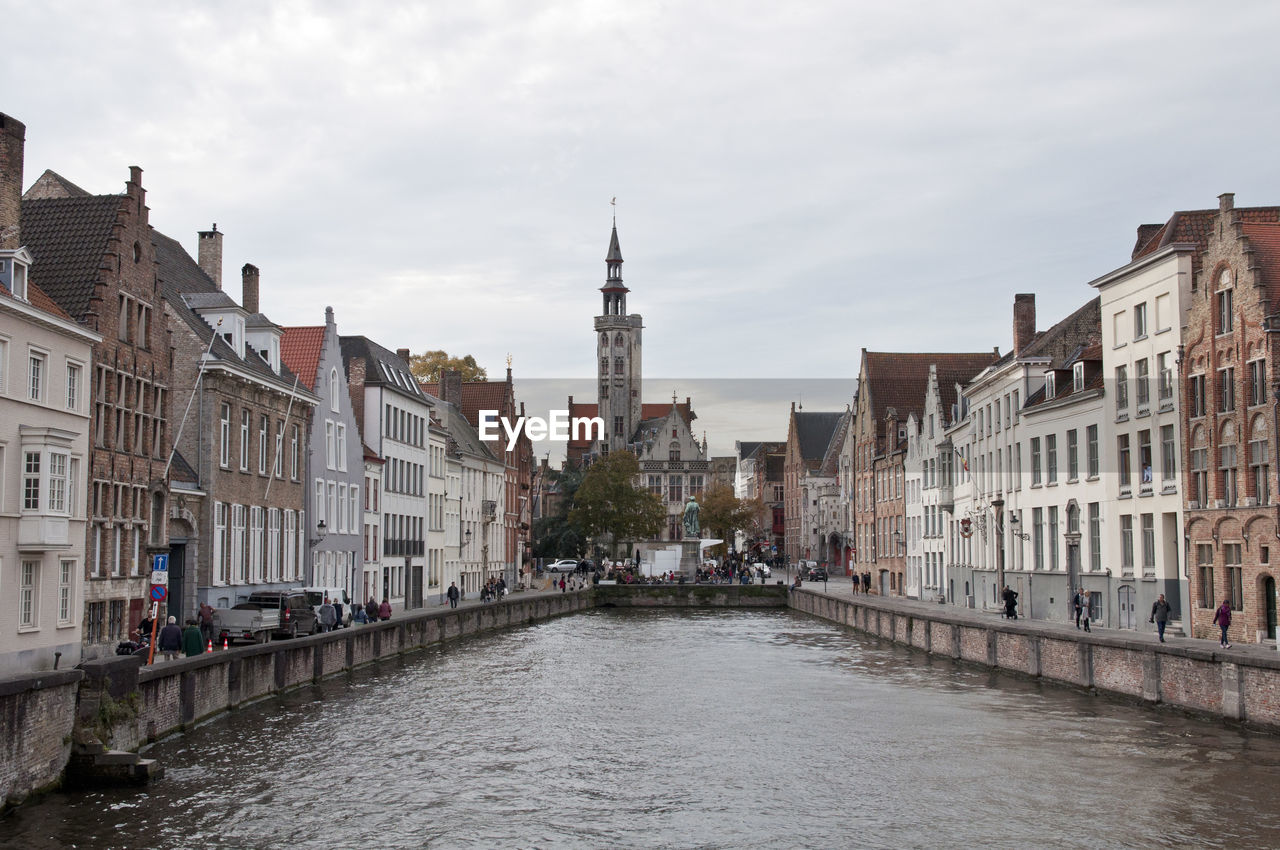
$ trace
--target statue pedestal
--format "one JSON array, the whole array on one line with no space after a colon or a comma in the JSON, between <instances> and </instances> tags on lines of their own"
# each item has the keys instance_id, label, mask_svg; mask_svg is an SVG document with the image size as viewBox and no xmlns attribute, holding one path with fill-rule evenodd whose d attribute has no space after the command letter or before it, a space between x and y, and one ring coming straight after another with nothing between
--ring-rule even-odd
<instances>
[{"instance_id":1,"label":"statue pedestal","mask_svg":"<svg viewBox=\"0 0 1280 850\"><path fill-rule=\"evenodd\" d=\"M700 566L700 540L681 540L680 569L687 579L692 581L697 570Z\"/></svg>"}]
</instances>

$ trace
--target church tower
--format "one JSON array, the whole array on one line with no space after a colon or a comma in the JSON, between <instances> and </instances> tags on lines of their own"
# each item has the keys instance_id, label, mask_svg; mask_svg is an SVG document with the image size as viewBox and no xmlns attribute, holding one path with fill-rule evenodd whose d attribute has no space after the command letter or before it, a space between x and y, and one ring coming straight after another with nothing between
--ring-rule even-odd
<instances>
[{"instance_id":1,"label":"church tower","mask_svg":"<svg viewBox=\"0 0 1280 850\"><path fill-rule=\"evenodd\" d=\"M598 414L605 423L606 438L595 450L602 455L625 448L634 435L641 418L641 346L642 318L637 314L628 315L626 311L626 296L629 291L623 283L621 268L623 261L620 250L615 218L606 260L607 274L605 285L601 289L603 297L603 314L595 317L594 324L597 341L598 383Z\"/></svg>"}]
</instances>

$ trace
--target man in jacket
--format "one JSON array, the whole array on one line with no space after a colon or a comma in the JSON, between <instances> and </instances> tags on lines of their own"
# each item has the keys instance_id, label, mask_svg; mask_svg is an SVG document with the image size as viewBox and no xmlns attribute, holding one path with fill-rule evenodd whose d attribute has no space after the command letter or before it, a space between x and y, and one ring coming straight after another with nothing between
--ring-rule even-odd
<instances>
[{"instance_id":1,"label":"man in jacket","mask_svg":"<svg viewBox=\"0 0 1280 850\"><path fill-rule=\"evenodd\" d=\"M1171 610L1171 605L1167 602L1164 594L1160 594L1157 601L1153 605L1151 616L1148 622L1154 622L1157 626L1159 642L1165 642L1164 634L1166 626Z\"/></svg>"},{"instance_id":2,"label":"man in jacket","mask_svg":"<svg viewBox=\"0 0 1280 850\"><path fill-rule=\"evenodd\" d=\"M456 585L456 582L451 582L451 584L447 591L447 595L449 602L450 608L456 608L459 600L460 592Z\"/></svg>"},{"instance_id":3,"label":"man in jacket","mask_svg":"<svg viewBox=\"0 0 1280 850\"><path fill-rule=\"evenodd\" d=\"M185 656L189 657L199 655L204 653L208 644L203 637L202 631L195 619L187 619L187 625L182 634L182 649Z\"/></svg>"},{"instance_id":4,"label":"man in jacket","mask_svg":"<svg viewBox=\"0 0 1280 850\"><path fill-rule=\"evenodd\" d=\"M318 613L318 617L321 627L321 632L328 632L332 630L336 621L336 613L329 597L326 596L323 601Z\"/></svg>"},{"instance_id":5,"label":"man in jacket","mask_svg":"<svg viewBox=\"0 0 1280 850\"><path fill-rule=\"evenodd\" d=\"M182 638L182 631L176 622L176 617L169 615L166 626L160 632L158 637L157 648L164 656L164 660L172 660L177 658L181 650Z\"/></svg>"}]
</instances>

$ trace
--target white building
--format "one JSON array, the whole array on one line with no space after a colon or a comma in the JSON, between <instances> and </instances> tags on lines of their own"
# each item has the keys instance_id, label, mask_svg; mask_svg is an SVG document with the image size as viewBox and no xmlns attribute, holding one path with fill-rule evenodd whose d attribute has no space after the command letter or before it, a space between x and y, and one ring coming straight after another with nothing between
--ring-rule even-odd
<instances>
[{"instance_id":1,"label":"white building","mask_svg":"<svg viewBox=\"0 0 1280 850\"><path fill-rule=\"evenodd\" d=\"M1181 453L1180 422L1180 394L1176 391L1182 336L1191 285L1194 244L1173 244L1092 281L1101 295L1103 372L1111 382L1103 418L1108 444L1115 447L1116 466L1107 468L1104 518L1106 562L1120 576L1114 599L1117 627L1138 628L1161 592L1174 607L1174 620L1190 607L1182 560L1183 499L1177 463ZM1265 379L1248 382L1254 397L1246 400L1247 406L1257 406L1265 423L1269 416ZM1243 365L1261 371L1261 359Z\"/></svg>"},{"instance_id":2,"label":"white building","mask_svg":"<svg viewBox=\"0 0 1280 850\"><path fill-rule=\"evenodd\" d=\"M386 463L371 449L364 445L362 466L364 474L362 578L359 601L367 603L370 598L379 603L387 595L383 591L385 584L382 578L382 540L381 507L383 472Z\"/></svg>"},{"instance_id":3,"label":"white building","mask_svg":"<svg viewBox=\"0 0 1280 850\"><path fill-rule=\"evenodd\" d=\"M19 248L0 250L0 676L76 665L81 659L86 528L85 477L88 466L90 410L86 392L93 347L102 337L83 328L27 279L32 257L27 250Z\"/></svg>"}]
</instances>

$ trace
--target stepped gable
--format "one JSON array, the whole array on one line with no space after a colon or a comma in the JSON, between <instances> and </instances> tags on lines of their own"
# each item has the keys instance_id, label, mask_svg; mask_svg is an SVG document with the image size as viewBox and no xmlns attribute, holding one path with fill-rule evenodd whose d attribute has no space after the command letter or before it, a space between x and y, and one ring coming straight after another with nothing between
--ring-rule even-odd
<instances>
[{"instance_id":1,"label":"stepped gable","mask_svg":"<svg viewBox=\"0 0 1280 850\"><path fill-rule=\"evenodd\" d=\"M1178 243L1191 243L1195 245L1194 265L1193 270L1198 270L1199 256L1206 246L1212 231L1214 219L1221 211L1217 208L1174 212L1164 224L1143 224L1138 227L1136 244L1131 259L1135 260L1154 253L1171 244ZM1233 208L1238 220L1243 224L1280 224L1280 206Z\"/></svg>"},{"instance_id":2,"label":"stepped gable","mask_svg":"<svg viewBox=\"0 0 1280 850\"><path fill-rule=\"evenodd\" d=\"M20 225L23 243L31 252L33 260L29 279L68 314L81 321L90 311L91 301L120 207L127 199L125 195L86 196L22 199Z\"/></svg>"},{"instance_id":3,"label":"stepped gable","mask_svg":"<svg viewBox=\"0 0 1280 850\"><path fill-rule=\"evenodd\" d=\"M1280 298L1280 224L1244 224L1241 229L1243 234L1248 240L1258 265L1257 272L1265 287L1270 305L1269 309L1274 311Z\"/></svg>"},{"instance_id":4,"label":"stepped gable","mask_svg":"<svg viewBox=\"0 0 1280 850\"><path fill-rule=\"evenodd\" d=\"M324 346L325 326L284 327L280 345L281 359L289 369L299 377L302 384L314 393L318 367Z\"/></svg>"}]
</instances>

